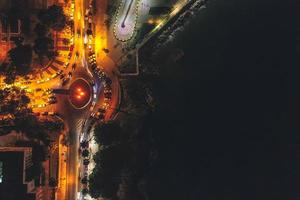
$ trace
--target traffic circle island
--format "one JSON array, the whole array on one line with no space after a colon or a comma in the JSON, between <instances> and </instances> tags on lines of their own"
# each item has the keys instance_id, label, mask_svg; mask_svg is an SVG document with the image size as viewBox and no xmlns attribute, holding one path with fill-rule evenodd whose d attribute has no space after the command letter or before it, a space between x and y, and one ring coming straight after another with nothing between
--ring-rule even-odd
<instances>
[{"instance_id":1,"label":"traffic circle island","mask_svg":"<svg viewBox=\"0 0 300 200\"><path fill-rule=\"evenodd\" d=\"M72 106L77 109L81 109L86 107L89 103L91 100L91 94L92 92L90 84L86 80L82 78L78 78L70 85L69 92L69 100Z\"/></svg>"}]
</instances>

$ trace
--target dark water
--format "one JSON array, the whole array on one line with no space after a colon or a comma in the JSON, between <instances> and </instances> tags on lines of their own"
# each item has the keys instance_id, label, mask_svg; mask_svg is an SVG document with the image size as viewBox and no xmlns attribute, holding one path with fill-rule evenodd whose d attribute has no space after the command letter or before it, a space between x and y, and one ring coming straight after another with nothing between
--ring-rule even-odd
<instances>
[{"instance_id":1,"label":"dark water","mask_svg":"<svg viewBox=\"0 0 300 200\"><path fill-rule=\"evenodd\" d=\"M149 191L151 200L163 199L198 200L222 199L235 200L257 200L278 199L283 200L300 199L300 173L299 90L299 71L300 1L234 0L215 0L210 3L207 9L200 13L177 39L175 46L184 50L185 55L179 63L165 63L161 71L162 79L160 86L161 107L155 116L156 122L152 125L160 154L154 170L151 174Z\"/></svg>"}]
</instances>

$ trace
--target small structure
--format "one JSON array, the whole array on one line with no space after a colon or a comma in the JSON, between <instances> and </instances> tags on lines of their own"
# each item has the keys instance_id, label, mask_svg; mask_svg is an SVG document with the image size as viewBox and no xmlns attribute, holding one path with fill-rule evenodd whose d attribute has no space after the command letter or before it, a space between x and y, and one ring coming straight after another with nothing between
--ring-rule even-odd
<instances>
[{"instance_id":1,"label":"small structure","mask_svg":"<svg viewBox=\"0 0 300 200\"><path fill-rule=\"evenodd\" d=\"M32 158L32 147L0 147L0 199L12 200L13 199L32 200L36 199L36 189L33 177L32 176L32 165L33 167Z\"/></svg>"}]
</instances>

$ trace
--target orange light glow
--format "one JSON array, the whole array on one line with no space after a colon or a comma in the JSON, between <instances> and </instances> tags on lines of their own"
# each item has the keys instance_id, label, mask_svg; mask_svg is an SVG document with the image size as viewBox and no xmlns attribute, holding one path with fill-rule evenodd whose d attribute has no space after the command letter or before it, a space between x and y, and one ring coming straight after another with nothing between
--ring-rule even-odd
<instances>
[{"instance_id":1,"label":"orange light glow","mask_svg":"<svg viewBox=\"0 0 300 200\"><path fill-rule=\"evenodd\" d=\"M151 19L149 19L148 22L149 24L153 24L155 22Z\"/></svg>"}]
</instances>

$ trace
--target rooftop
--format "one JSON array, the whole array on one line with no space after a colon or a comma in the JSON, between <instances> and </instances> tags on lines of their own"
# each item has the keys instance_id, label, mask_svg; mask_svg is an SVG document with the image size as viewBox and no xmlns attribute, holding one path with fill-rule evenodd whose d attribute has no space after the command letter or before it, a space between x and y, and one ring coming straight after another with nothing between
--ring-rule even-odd
<instances>
[{"instance_id":1,"label":"rooftop","mask_svg":"<svg viewBox=\"0 0 300 200\"><path fill-rule=\"evenodd\" d=\"M27 183L29 183L30 177L26 176L26 172L29 166L27 162L29 158L27 149L32 149L30 148L19 148L15 147L14 150L7 148L0 148L0 199L11 200L21 199L24 200L35 200L35 193L28 193L28 188L29 188Z\"/></svg>"}]
</instances>

